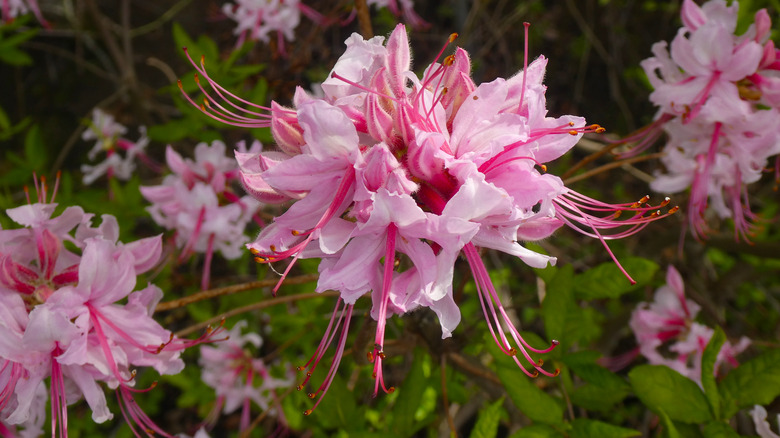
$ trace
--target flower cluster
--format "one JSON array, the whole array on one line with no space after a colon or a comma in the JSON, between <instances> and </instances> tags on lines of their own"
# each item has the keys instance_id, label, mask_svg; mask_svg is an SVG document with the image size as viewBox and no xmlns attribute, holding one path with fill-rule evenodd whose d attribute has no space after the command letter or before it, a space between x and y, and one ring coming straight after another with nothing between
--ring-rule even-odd
<instances>
[{"instance_id":1,"label":"flower cluster","mask_svg":"<svg viewBox=\"0 0 780 438\"><path fill-rule=\"evenodd\" d=\"M642 65L654 89L649 99L660 108L654 128L662 127L669 137L664 149L665 155L662 159L667 171L657 176L651 187L658 192L675 193L691 188L688 213L690 227L695 238L702 238L709 232L704 215L709 205L720 218L730 218L734 221L736 237L748 240L756 216L750 211L746 186L759 180L770 157L780 152L780 53L769 38L771 23L768 12L763 9L756 13L755 22L744 35L735 35L738 7L737 1L728 6L725 0L712 0L700 7L691 0L684 0L682 10L683 25L668 49L665 41L657 42L652 49L654 56L643 61ZM635 151L640 151L655 138L651 134Z\"/></svg>"},{"instance_id":2,"label":"flower cluster","mask_svg":"<svg viewBox=\"0 0 780 438\"><path fill-rule=\"evenodd\" d=\"M677 371L681 374L697 382L701 383L701 365L703 352L714 332L711 328L693 321L700 310L700 306L691 300L685 298L683 279L679 273L673 266L669 266L666 277L667 283L655 292L653 303L641 302L632 314L630 324L639 345L639 353L653 365L665 365ZM719 370L719 365L725 360L733 366L737 365L735 357L749 346L750 340L743 336L735 346L726 340L716 359L715 372ZM673 358L665 357L659 349L665 350L677 356Z\"/></svg>"},{"instance_id":3,"label":"flower cluster","mask_svg":"<svg viewBox=\"0 0 780 438\"><path fill-rule=\"evenodd\" d=\"M231 189L229 184L238 178L238 168L235 160L226 156L226 145L220 141L215 141L210 145L202 142L195 147L195 160L185 159L169 146L166 150L166 162L173 173L165 177L162 184L157 186L141 186L141 194L154 205L147 208L155 222L169 230L176 230L175 240L178 247L182 248L181 260L194 253L204 253L206 257L202 279L202 289L208 288L211 261L214 251L218 251L227 259L236 259L242 255L242 246L249 240L244 234L246 226L253 218L259 206L251 196L238 197ZM256 141L249 150L258 154L262 146ZM239 150L246 152L244 143L239 143Z\"/></svg>"},{"instance_id":4,"label":"flower cluster","mask_svg":"<svg viewBox=\"0 0 780 438\"><path fill-rule=\"evenodd\" d=\"M769 423L767 419L768 414L765 408L759 405L755 405L753 409L750 411L756 430L756 432L760 438L780 438L780 435L776 434L772 431ZM780 415L777 416L777 424L780 425Z\"/></svg>"},{"instance_id":5,"label":"flower cluster","mask_svg":"<svg viewBox=\"0 0 780 438\"><path fill-rule=\"evenodd\" d=\"M4 23L10 23L18 16L31 12L33 13L42 26L49 27L49 23L44 19L42 15L36 0L0 0L2 2L0 5L0 17Z\"/></svg>"},{"instance_id":6,"label":"flower cluster","mask_svg":"<svg viewBox=\"0 0 780 438\"><path fill-rule=\"evenodd\" d=\"M271 263L291 258L279 284L298 258L320 258L317 292L332 289L341 292L328 329L311 360L303 368L309 377L332 341L338 338L337 355L323 384L309 395L314 398L327 391L344 350L346 334L356 299L370 292L373 305L371 316L378 322L372 351L367 353L376 373L375 391L386 388L382 371L386 320L391 316L427 306L439 317L443 337L449 337L462 319L452 291L454 264L463 253L475 278L483 310L497 345L529 375L550 374L528 352L548 352L557 342L544 349L531 348L512 323L500 302L477 247L492 248L518 257L531 267L543 268L557 259L529 250L519 242L546 238L564 224L600 239L629 236L663 215L657 206L648 206L646 201L610 206L567 189L559 177L545 173L545 164L567 152L585 132L600 132L604 129L574 116L548 117L542 81L547 61L542 56L514 77L477 85L470 79L470 58L464 49L428 66L420 79L411 70L409 45L404 25L398 25L384 45L382 36L366 40L354 33L346 42L347 48L322 86L324 96L317 99L298 88L292 109L274 103L268 109L231 96L208 76L202 61L197 73L223 98L223 103L208 95L201 111L216 119L241 127L269 126L281 151L237 154L244 187L264 203L295 202L248 245L258 262ZM622 212L632 215L624 220L616 220Z\"/></svg>"},{"instance_id":7,"label":"flower cluster","mask_svg":"<svg viewBox=\"0 0 780 438\"><path fill-rule=\"evenodd\" d=\"M239 429L242 433L248 430L250 423L250 403L253 402L264 411L271 411L284 421L283 413L276 397L276 389L292 386L292 381L273 378L263 360L255 357L246 349L250 346L260 348L263 339L256 333L240 334L246 326L246 321L240 321L228 333L228 339L210 346L202 346L200 361L203 381L216 391L217 401L210 417L215 421L220 409L225 414L229 414L241 408L242 412Z\"/></svg>"},{"instance_id":8,"label":"flower cluster","mask_svg":"<svg viewBox=\"0 0 780 438\"><path fill-rule=\"evenodd\" d=\"M46 202L46 185L42 180L39 190L39 202L7 210L8 217L25 228L0 230L0 323L4 335L0 339L0 421L8 425L22 425L32 436L46 415L47 392L44 380L48 378L53 430L52 435L67 436L67 406L83 397L91 408L93 421L100 423L112 418L100 382L116 390L122 412L130 424L168 436L144 414L133 400L133 393L146 391L134 388L135 367L152 367L162 374L177 374L184 366L178 354L184 344L150 317L163 292L152 284L136 291L136 276L151 269L159 259L162 245L160 235L125 244L118 242L118 226L114 216L103 215L99 226L92 226L92 215L75 206L68 207L58 216L53 216L56 206L52 201Z\"/></svg>"},{"instance_id":9,"label":"flower cluster","mask_svg":"<svg viewBox=\"0 0 780 438\"><path fill-rule=\"evenodd\" d=\"M224 4L221 11L227 16L238 23L233 33L239 36L237 45L241 45L247 40L258 40L268 44L270 39L269 35L273 32L277 33L280 52L284 53L284 40L294 41L294 31L300 22L301 12L317 24L324 24L324 17L316 11L297 0L236 0L236 2Z\"/></svg>"},{"instance_id":10,"label":"flower cluster","mask_svg":"<svg viewBox=\"0 0 780 438\"><path fill-rule=\"evenodd\" d=\"M373 6L377 8L387 8L391 13L397 17L401 17L407 24L416 29L429 28L430 24L421 18L414 10L414 4L413 0L367 0L366 2L368 6Z\"/></svg>"},{"instance_id":11,"label":"flower cluster","mask_svg":"<svg viewBox=\"0 0 780 438\"><path fill-rule=\"evenodd\" d=\"M91 184L103 175L117 178L121 180L128 180L132 175L135 169L135 157L148 161L144 151L149 142L146 132L146 127L142 126L139 129L141 137L136 141L132 141L123 137L127 133L127 128L115 121L114 117L98 108L94 108L91 120L88 124L88 128L82 133L82 139L86 141L96 140L94 146L88 153L89 160L94 161L101 152L105 152L107 158L100 163L93 165L82 164L81 170L84 174L83 183L87 185Z\"/></svg>"}]
</instances>

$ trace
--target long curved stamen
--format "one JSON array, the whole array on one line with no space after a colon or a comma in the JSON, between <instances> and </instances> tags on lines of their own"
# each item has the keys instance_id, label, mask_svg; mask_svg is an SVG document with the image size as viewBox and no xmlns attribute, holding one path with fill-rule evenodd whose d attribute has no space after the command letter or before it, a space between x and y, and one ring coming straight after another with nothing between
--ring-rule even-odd
<instances>
[{"instance_id":1,"label":"long curved stamen","mask_svg":"<svg viewBox=\"0 0 780 438\"><path fill-rule=\"evenodd\" d=\"M487 304L490 308L494 323L501 339L499 343L492 325L488 319L489 328L500 349L507 355L511 355L524 373L531 377L536 377L540 373L549 376L555 376L560 372L557 370L551 373L542 368L542 361L537 362L529 355L528 350L537 353L547 353L558 345L558 341L552 341L551 346L545 349L537 349L530 346L523 338L506 313L484 265L475 246L470 242L463 249L480 293L480 300L486 316L485 305ZM505 323L525 360L533 367L535 371L530 371L524 367L516 356L518 350L511 347L502 327L501 320ZM494 302L497 306L502 319L499 320L494 307Z\"/></svg>"},{"instance_id":2,"label":"long curved stamen","mask_svg":"<svg viewBox=\"0 0 780 438\"><path fill-rule=\"evenodd\" d=\"M375 397L378 393L380 385L386 393L392 392L394 388L389 389L385 387L382 369L382 363L385 358L383 349L385 330L387 319L387 311L393 274L396 251L395 251L397 228L394 223L390 223L387 228L386 247L384 262L384 270L381 299L377 319L377 327L375 337L375 346L372 356L374 360L375 389L374 394Z\"/></svg>"},{"instance_id":3,"label":"long curved stamen","mask_svg":"<svg viewBox=\"0 0 780 438\"><path fill-rule=\"evenodd\" d=\"M339 297L335 307L328 326L324 335L314 354L304 366L296 367L300 371L307 370L306 377L302 383L297 386L297 390L302 390L311 377L314 371L341 327L340 332L339 341L335 355L330 368L323 382L317 390L308 394L309 397L313 399L319 397L312 408L305 411L303 415L310 415L313 411L319 405L333 380L343 355L352 314L354 306L345 304L337 320L336 316L343 301Z\"/></svg>"}]
</instances>

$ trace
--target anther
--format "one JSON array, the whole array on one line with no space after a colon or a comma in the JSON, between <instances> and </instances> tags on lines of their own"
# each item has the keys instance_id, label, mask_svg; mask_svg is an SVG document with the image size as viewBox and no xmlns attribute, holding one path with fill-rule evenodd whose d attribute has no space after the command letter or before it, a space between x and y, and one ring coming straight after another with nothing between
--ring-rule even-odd
<instances>
[{"instance_id":1,"label":"anther","mask_svg":"<svg viewBox=\"0 0 780 438\"><path fill-rule=\"evenodd\" d=\"M304 366L298 366L295 368L299 371L301 371L305 370L305 367Z\"/></svg>"},{"instance_id":2,"label":"anther","mask_svg":"<svg viewBox=\"0 0 780 438\"><path fill-rule=\"evenodd\" d=\"M669 197L665 197L665 199L661 202L660 207L663 207L669 204L671 200Z\"/></svg>"},{"instance_id":3,"label":"anther","mask_svg":"<svg viewBox=\"0 0 780 438\"><path fill-rule=\"evenodd\" d=\"M316 397L316 393L311 393L311 392L307 394L308 397L312 399Z\"/></svg>"},{"instance_id":4,"label":"anther","mask_svg":"<svg viewBox=\"0 0 780 438\"><path fill-rule=\"evenodd\" d=\"M377 375L377 374L376 372L372 372L372 378L376 379Z\"/></svg>"},{"instance_id":5,"label":"anther","mask_svg":"<svg viewBox=\"0 0 780 438\"><path fill-rule=\"evenodd\" d=\"M650 218L654 218L657 217L661 215L661 212L662 211L658 210L654 212L650 215Z\"/></svg>"},{"instance_id":6,"label":"anther","mask_svg":"<svg viewBox=\"0 0 780 438\"><path fill-rule=\"evenodd\" d=\"M201 65L205 65L205 55L202 54L201 57L201 61L200 59Z\"/></svg>"},{"instance_id":7,"label":"anther","mask_svg":"<svg viewBox=\"0 0 780 438\"><path fill-rule=\"evenodd\" d=\"M650 200L650 196L648 195L646 195L642 197L639 202L642 204L646 203Z\"/></svg>"},{"instance_id":8,"label":"anther","mask_svg":"<svg viewBox=\"0 0 780 438\"><path fill-rule=\"evenodd\" d=\"M454 55L450 55L444 58L443 65L446 66L450 66L453 64L455 59Z\"/></svg>"},{"instance_id":9,"label":"anther","mask_svg":"<svg viewBox=\"0 0 780 438\"><path fill-rule=\"evenodd\" d=\"M377 355L380 359L384 360L386 357L385 353L381 352L378 352Z\"/></svg>"},{"instance_id":10,"label":"anther","mask_svg":"<svg viewBox=\"0 0 780 438\"><path fill-rule=\"evenodd\" d=\"M570 130L568 133L573 136L575 136L579 133L575 130Z\"/></svg>"},{"instance_id":11,"label":"anther","mask_svg":"<svg viewBox=\"0 0 780 438\"><path fill-rule=\"evenodd\" d=\"M301 384L302 385L297 385L296 388L299 392L300 391L303 389L303 385Z\"/></svg>"},{"instance_id":12,"label":"anther","mask_svg":"<svg viewBox=\"0 0 780 438\"><path fill-rule=\"evenodd\" d=\"M596 133L600 134L605 132L606 130L606 129L602 127L599 127L595 129L595 133Z\"/></svg>"},{"instance_id":13,"label":"anther","mask_svg":"<svg viewBox=\"0 0 780 438\"><path fill-rule=\"evenodd\" d=\"M543 172L547 172L547 166L544 164L540 164L539 166Z\"/></svg>"},{"instance_id":14,"label":"anther","mask_svg":"<svg viewBox=\"0 0 780 438\"><path fill-rule=\"evenodd\" d=\"M183 90L183 86L181 80L179 79L177 79L177 83L179 88L181 89L179 90Z\"/></svg>"},{"instance_id":15,"label":"anther","mask_svg":"<svg viewBox=\"0 0 780 438\"><path fill-rule=\"evenodd\" d=\"M613 219L617 219L621 216L622 212L622 210L617 210L613 215Z\"/></svg>"},{"instance_id":16,"label":"anther","mask_svg":"<svg viewBox=\"0 0 780 438\"><path fill-rule=\"evenodd\" d=\"M448 39L449 43L451 43L455 41L455 39L457 39L459 35L458 33L452 33Z\"/></svg>"},{"instance_id":17,"label":"anther","mask_svg":"<svg viewBox=\"0 0 780 438\"><path fill-rule=\"evenodd\" d=\"M209 101L205 98L203 99L203 103L206 107L210 107L210 105Z\"/></svg>"},{"instance_id":18,"label":"anther","mask_svg":"<svg viewBox=\"0 0 780 438\"><path fill-rule=\"evenodd\" d=\"M303 412L304 416L308 416L311 415L312 411L312 409L308 409Z\"/></svg>"},{"instance_id":19,"label":"anther","mask_svg":"<svg viewBox=\"0 0 780 438\"><path fill-rule=\"evenodd\" d=\"M199 84L199 76L196 72L194 75L195 82Z\"/></svg>"},{"instance_id":20,"label":"anther","mask_svg":"<svg viewBox=\"0 0 780 438\"><path fill-rule=\"evenodd\" d=\"M274 246L273 244L269 246L269 248L272 252L276 252L276 249L275 244Z\"/></svg>"},{"instance_id":21,"label":"anther","mask_svg":"<svg viewBox=\"0 0 780 438\"><path fill-rule=\"evenodd\" d=\"M291 233L294 236L299 236L301 233L300 232L296 230L292 230Z\"/></svg>"},{"instance_id":22,"label":"anther","mask_svg":"<svg viewBox=\"0 0 780 438\"><path fill-rule=\"evenodd\" d=\"M390 394L394 392L395 391L395 387L390 387L387 391L388 394Z\"/></svg>"},{"instance_id":23,"label":"anther","mask_svg":"<svg viewBox=\"0 0 780 438\"><path fill-rule=\"evenodd\" d=\"M250 248L250 253L256 256L260 254L259 250L258 250L255 248Z\"/></svg>"},{"instance_id":24,"label":"anther","mask_svg":"<svg viewBox=\"0 0 780 438\"><path fill-rule=\"evenodd\" d=\"M473 96L473 100L478 100L478 96L474 95L476 96Z\"/></svg>"},{"instance_id":25,"label":"anther","mask_svg":"<svg viewBox=\"0 0 780 438\"><path fill-rule=\"evenodd\" d=\"M448 88L446 87L444 87L441 92L441 95L446 95L448 92Z\"/></svg>"},{"instance_id":26,"label":"anther","mask_svg":"<svg viewBox=\"0 0 780 438\"><path fill-rule=\"evenodd\" d=\"M312 374L311 372L307 372L306 375L309 379L312 375Z\"/></svg>"},{"instance_id":27,"label":"anther","mask_svg":"<svg viewBox=\"0 0 780 438\"><path fill-rule=\"evenodd\" d=\"M667 214L670 215L675 213L679 210L679 206L675 206L669 209Z\"/></svg>"},{"instance_id":28,"label":"anther","mask_svg":"<svg viewBox=\"0 0 780 438\"><path fill-rule=\"evenodd\" d=\"M371 351L370 350L367 354L367 358L369 362L373 363L374 359L374 357Z\"/></svg>"},{"instance_id":29,"label":"anther","mask_svg":"<svg viewBox=\"0 0 780 438\"><path fill-rule=\"evenodd\" d=\"M569 126L573 126L576 124L572 121L571 121L569 122L568 123Z\"/></svg>"},{"instance_id":30,"label":"anther","mask_svg":"<svg viewBox=\"0 0 780 438\"><path fill-rule=\"evenodd\" d=\"M539 372L536 370L535 370L531 373L530 377L533 378L537 378L539 376Z\"/></svg>"},{"instance_id":31,"label":"anther","mask_svg":"<svg viewBox=\"0 0 780 438\"><path fill-rule=\"evenodd\" d=\"M554 372L553 373L553 377L557 377L560 373L560 369L556 368Z\"/></svg>"},{"instance_id":32,"label":"anther","mask_svg":"<svg viewBox=\"0 0 780 438\"><path fill-rule=\"evenodd\" d=\"M544 363L544 360L540 358L536 364L537 367L542 367Z\"/></svg>"},{"instance_id":33,"label":"anther","mask_svg":"<svg viewBox=\"0 0 780 438\"><path fill-rule=\"evenodd\" d=\"M508 355L511 356L516 356L517 352L517 349L513 347L509 350Z\"/></svg>"},{"instance_id":34,"label":"anther","mask_svg":"<svg viewBox=\"0 0 780 438\"><path fill-rule=\"evenodd\" d=\"M551 342L552 345L555 346L559 345L559 341L554 339Z\"/></svg>"}]
</instances>

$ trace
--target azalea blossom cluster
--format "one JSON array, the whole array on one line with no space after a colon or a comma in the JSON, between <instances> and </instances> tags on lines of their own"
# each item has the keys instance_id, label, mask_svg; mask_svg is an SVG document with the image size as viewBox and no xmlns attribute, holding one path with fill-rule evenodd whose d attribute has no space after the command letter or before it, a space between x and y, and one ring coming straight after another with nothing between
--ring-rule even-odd
<instances>
[{"instance_id":1,"label":"azalea blossom cluster","mask_svg":"<svg viewBox=\"0 0 780 438\"><path fill-rule=\"evenodd\" d=\"M284 54L284 40L293 41L295 37L294 31L300 22L300 17L302 13L317 24L325 24L325 19L321 14L297 0L236 0L236 3L227 3L223 5L222 10L225 15L236 22L237 26L234 30L234 34L239 36L237 45L241 45L247 40L258 40L268 44L270 40L270 33L277 33L280 50Z\"/></svg>"},{"instance_id":2,"label":"azalea blossom cluster","mask_svg":"<svg viewBox=\"0 0 780 438\"><path fill-rule=\"evenodd\" d=\"M47 399L51 406L52 436L67 436L67 407L83 397L91 409L93 421L101 423L112 418L100 382L116 390L122 412L135 432L136 427L168 436L147 417L134 401L132 394L148 390L135 388L135 367L151 367L161 374L176 374L185 366L178 353L187 343L177 339L150 317L163 292L151 283L136 291L136 277L155 266L160 256L162 244L160 235L125 244L118 241L119 230L114 216L103 215L99 226L93 226L93 216L76 206L66 207L59 216L53 215L58 204L46 199L47 188L43 179L40 185L38 202L7 210L8 217L24 228L0 230L0 326L4 334L0 337L0 423L8 427L24 426L23 436L37 436L44 418Z\"/></svg>"},{"instance_id":3,"label":"azalea blossom cluster","mask_svg":"<svg viewBox=\"0 0 780 438\"><path fill-rule=\"evenodd\" d=\"M0 0L0 17L4 23L9 23L19 16L31 12L33 13L42 26L49 27L49 23L44 19L36 0Z\"/></svg>"},{"instance_id":4,"label":"azalea blossom cluster","mask_svg":"<svg viewBox=\"0 0 780 438\"><path fill-rule=\"evenodd\" d=\"M714 332L711 328L694 321L700 309L699 305L685 297L683 280L679 272L671 264L667 272L665 285L655 291L653 303L641 302L631 315L630 325L639 345L639 351L651 364L668 366L683 375L701 384L701 366L703 353ZM727 340L718 354L714 368L716 373L721 363L725 361L737 367L736 356L750 346L750 340L744 336L734 346ZM673 357L669 358L660 351L668 351Z\"/></svg>"},{"instance_id":5,"label":"azalea blossom cluster","mask_svg":"<svg viewBox=\"0 0 780 438\"><path fill-rule=\"evenodd\" d=\"M750 411L756 430L756 432L760 438L780 438L780 435L773 432L767 418L768 414L766 410L763 406L757 405ZM777 416L776 423L780 428L780 415Z\"/></svg>"},{"instance_id":6,"label":"azalea blossom cluster","mask_svg":"<svg viewBox=\"0 0 780 438\"><path fill-rule=\"evenodd\" d=\"M660 133L661 125L668 136L662 160L666 170L650 184L654 191L674 193L690 189L688 216L690 228L695 238L703 238L709 231L705 217L709 206L721 219L733 219L737 238L749 239L756 216L750 210L746 185L758 181L768 164L769 157L780 153L780 52L769 38L771 26L769 15L765 9L758 11L749 30L744 35L735 35L739 3L735 1L728 5L725 0L710 0L700 7L691 0L684 0L682 8L682 26L668 49L665 40L654 44L652 50L654 56L643 61L642 65L654 89L649 99L660 108L650 134L645 136L635 151L640 151L651 144ZM780 173L780 157L775 170Z\"/></svg>"},{"instance_id":7,"label":"azalea blossom cluster","mask_svg":"<svg viewBox=\"0 0 780 438\"><path fill-rule=\"evenodd\" d=\"M127 128L116 121L114 117L98 108L94 108L92 115L92 119L88 124L88 128L83 132L82 139L86 141L95 141L94 145L87 155L89 160L93 161L104 151L106 155L105 160L95 165L82 165L80 170L84 173L83 183L88 185L104 175L122 180L129 180L136 168L135 161L136 156L155 167L145 155L144 150L149 142L145 126L139 127L140 137L136 142L123 137L127 132Z\"/></svg>"},{"instance_id":8,"label":"azalea blossom cluster","mask_svg":"<svg viewBox=\"0 0 780 438\"><path fill-rule=\"evenodd\" d=\"M293 203L247 245L259 263L273 263L291 258L281 277L280 284L298 258L320 258L317 291L336 290L341 293L324 338L309 362L298 370L308 370L301 390L333 341L338 339L335 359L323 383L309 394L319 404L329 386L343 354L354 304L363 295L370 294L373 306L370 315L378 322L373 347L367 356L374 365L375 392L393 390L385 385L382 369L387 319L424 306L436 312L446 339L462 319L452 289L454 267L460 255L464 255L476 281L480 302L497 345L529 375L554 375L531 357L529 352L549 352L558 342L540 350L529 345L507 315L482 261L479 248L495 249L517 257L530 266L542 268L555 263L556 258L527 249L521 242L543 239L565 224L600 240L629 236L676 209L661 212L668 200L651 207L645 198L633 203L611 205L586 197L565 187L560 178L545 172L544 164L566 153L584 133L604 131L576 116L547 117L543 79L547 60L541 56L516 76L478 85L470 78L470 58L461 48L438 62L454 34L420 79L410 69L410 50L405 27L399 24L385 43L381 36L366 40L354 33L346 42L347 48L322 86L325 95L318 99L298 88L292 109L274 103L267 109L231 95L208 76L203 63L195 64L199 77L210 85L219 98L206 94L205 103L197 106L209 116L238 127L269 126L280 150L237 154L245 189L263 203Z\"/></svg>"},{"instance_id":9,"label":"azalea blossom cluster","mask_svg":"<svg viewBox=\"0 0 780 438\"><path fill-rule=\"evenodd\" d=\"M262 345L262 338L256 333L241 334L247 325L246 321L240 321L229 332L226 340L210 345L201 347L199 364L202 368L202 381L215 390L217 398L214 408L209 416L213 426L219 412L230 414L242 408L239 430L243 433L248 430L250 423L251 403L253 402L264 411L269 411L278 417L284 423L283 412L277 398L276 389L289 387L293 384L291 379L278 379L271 376L268 368L262 359L254 357L248 349L251 345L255 350Z\"/></svg>"},{"instance_id":10,"label":"azalea blossom cluster","mask_svg":"<svg viewBox=\"0 0 780 438\"><path fill-rule=\"evenodd\" d=\"M320 13L298 0L236 0L235 3L228 3L222 6L222 10L225 15L237 23L234 34L238 36L237 45L242 45L247 39L269 43L271 33L276 32L281 54L285 52L284 40L291 41L295 39L294 31L300 23L301 14L320 26L328 25L333 22ZM386 8L397 17L401 17L414 28L421 28L429 26L414 10L413 0L368 0L366 5L381 8ZM343 25L351 22L357 16L354 8L351 14L344 20Z\"/></svg>"},{"instance_id":11,"label":"azalea blossom cluster","mask_svg":"<svg viewBox=\"0 0 780 438\"><path fill-rule=\"evenodd\" d=\"M215 140L211 145L199 142L194 151L195 159L184 158L169 145L166 150L166 162L173 173L166 176L161 185L140 187L141 193L152 205L147 208L155 222L167 229L176 231L175 240L181 251L180 260L184 259L194 253L204 253L206 257L202 277L202 289L208 288L211 261L214 252L218 251L227 259L235 259L241 256L244 244L249 240L244 234L247 224L254 218L259 205L251 196L239 197L229 186L238 179L238 167L235 159L227 157L225 143ZM238 145L240 151L247 153L259 153L263 146L256 140L247 152L244 142Z\"/></svg>"}]
</instances>

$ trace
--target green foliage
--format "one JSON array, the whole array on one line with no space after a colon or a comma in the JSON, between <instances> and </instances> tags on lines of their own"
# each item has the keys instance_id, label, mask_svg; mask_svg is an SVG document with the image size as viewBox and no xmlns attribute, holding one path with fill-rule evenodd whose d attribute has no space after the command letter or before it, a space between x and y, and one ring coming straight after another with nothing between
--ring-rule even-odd
<instances>
[{"instance_id":1,"label":"green foliage","mask_svg":"<svg viewBox=\"0 0 780 438\"><path fill-rule=\"evenodd\" d=\"M702 423L712 420L712 415L707 399L702 391L694 382L675 371L665 366L641 365L633 369L629 374L629 379L636 394L648 408L658 413L664 412L670 419L686 423Z\"/></svg>"},{"instance_id":2,"label":"green foliage","mask_svg":"<svg viewBox=\"0 0 780 438\"><path fill-rule=\"evenodd\" d=\"M23 66L32 64L32 58L24 51L19 46L26 41L34 37L38 32L38 28L24 29L25 25L31 17L28 15L15 20L9 24L0 24L0 62L15 66Z\"/></svg>"},{"instance_id":3,"label":"green foliage","mask_svg":"<svg viewBox=\"0 0 780 438\"><path fill-rule=\"evenodd\" d=\"M724 378L719 387L723 405L723 418L730 418L736 413L738 409L750 407L754 405L766 405L772 402L780 393L780 349L768 350L757 357L742 364L737 368L733 370Z\"/></svg>"},{"instance_id":4,"label":"green foliage","mask_svg":"<svg viewBox=\"0 0 780 438\"><path fill-rule=\"evenodd\" d=\"M563 408L559 400L545 392L537 386L537 379L531 379L521 372L514 363L507 361L497 363L497 374L512 401L527 417L536 422L553 425L562 423Z\"/></svg>"},{"instance_id":5,"label":"green foliage","mask_svg":"<svg viewBox=\"0 0 780 438\"><path fill-rule=\"evenodd\" d=\"M503 406L504 399L503 397L488 405L480 411L476 424L470 435L470 438L492 438L496 436L501 418L505 413Z\"/></svg>"},{"instance_id":6,"label":"green foliage","mask_svg":"<svg viewBox=\"0 0 780 438\"><path fill-rule=\"evenodd\" d=\"M721 411L721 401L717 386L715 379L715 365L718 354L726 339L725 335L720 327L717 327L713 335L703 353L701 371L702 386L710 406L714 418L719 419Z\"/></svg>"},{"instance_id":7,"label":"green foliage","mask_svg":"<svg viewBox=\"0 0 780 438\"><path fill-rule=\"evenodd\" d=\"M633 286L614 262L606 262L586 271L577 277L575 289L576 296L581 299L589 300L603 298L616 298L649 283L659 268L657 264L647 259L636 257L628 257L619 261L636 282Z\"/></svg>"},{"instance_id":8,"label":"green foliage","mask_svg":"<svg viewBox=\"0 0 780 438\"><path fill-rule=\"evenodd\" d=\"M621 427L615 426L611 424L596 420L582 419L576 419L571 423L572 429L569 438L628 438L642 435L638 431Z\"/></svg>"}]
</instances>

